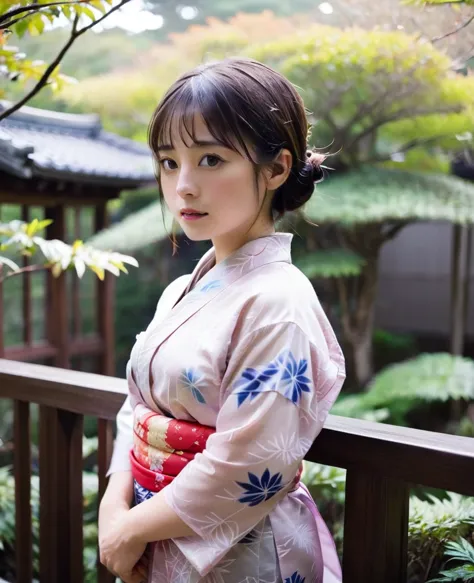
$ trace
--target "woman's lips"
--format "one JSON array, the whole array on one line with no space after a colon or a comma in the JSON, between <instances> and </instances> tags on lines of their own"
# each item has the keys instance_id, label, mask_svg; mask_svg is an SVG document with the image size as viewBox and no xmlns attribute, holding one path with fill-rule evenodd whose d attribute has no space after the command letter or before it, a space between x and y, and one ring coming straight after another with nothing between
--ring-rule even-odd
<instances>
[{"instance_id":1,"label":"woman's lips","mask_svg":"<svg viewBox=\"0 0 474 583\"><path fill-rule=\"evenodd\" d=\"M192 213L183 213L185 212L181 213L182 218L187 221L194 221L200 219L201 219L207 216L207 213L200 214Z\"/></svg>"}]
</instances>

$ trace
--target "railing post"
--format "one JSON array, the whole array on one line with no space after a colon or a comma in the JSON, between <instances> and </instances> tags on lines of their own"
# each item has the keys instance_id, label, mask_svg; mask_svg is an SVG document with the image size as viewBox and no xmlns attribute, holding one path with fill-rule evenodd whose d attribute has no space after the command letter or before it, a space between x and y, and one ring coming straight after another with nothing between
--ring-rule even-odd
<instances>
[{"instance_id":1,"label":"railing post","mask_svg":"<svg viewBox=\"0 0 474 583\"><path fill-rule=\"evenodd\" d=\"M83 419L82 415L41 405L40 413L40 580L49 583L83 583L84 570L83 565L83 507L82 484L82 449Z\"/></svg>"},{"instance_id":2,"label":"railing post","mask_svg":"<svg viewBox=\"0 0 474 583\"><path fill-rule=\"evenodd\" d=\"M409 487L407 483L365 472L351 469L347 472L345 510L343 563L343 583L399 583L407 580L407 551L409 496Z\"/></svg>"},{"instance_id":3,"label":"railing post","mask_svg":"<svg viewBox=\"0 0 474 583\"><path fill-rule=\"evenodd\" d=\"M31 483L30 407L29 403L15 400L14 405L14 467L15 489L15 530L16 552L16 583L31 583L33 574L32 541Z\"/></svg>"},{"instance_id":4,"label":"railing post","mask_svg":"<svg viewBox=\"0 0 474 583\"><path fill-rule=\"evenodd\" d=\"M113 422L105 419L98 419L98 463L99 485L99 489L98 493L100 502L106 490L108 480L105 476L111 459L113 446ZM105 566L100 563L99 550L98 548L98 579L99 583L114 583L116 577L107 570Z\"/></svg>"}]
</instances>

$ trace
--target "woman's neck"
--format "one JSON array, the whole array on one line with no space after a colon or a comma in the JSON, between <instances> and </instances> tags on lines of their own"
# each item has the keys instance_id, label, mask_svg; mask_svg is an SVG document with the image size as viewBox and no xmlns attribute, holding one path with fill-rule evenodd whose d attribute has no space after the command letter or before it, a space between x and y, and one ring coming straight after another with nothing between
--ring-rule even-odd
<instances>
[{"instance_id":1,"label":"woman's neck","mask_svg":"<svg viewBox=\"0 0 474 583\"><path fill-rule=\"evenodd\" d=\"M273 222L271 225L261 226L255 230L256 224L250 231L244 235L229 234L213 239L212 242L215 250L216 260L216 264L218 264L247 243L255 239L275 234L275 228Z\"/></svg>"}]
</instances>

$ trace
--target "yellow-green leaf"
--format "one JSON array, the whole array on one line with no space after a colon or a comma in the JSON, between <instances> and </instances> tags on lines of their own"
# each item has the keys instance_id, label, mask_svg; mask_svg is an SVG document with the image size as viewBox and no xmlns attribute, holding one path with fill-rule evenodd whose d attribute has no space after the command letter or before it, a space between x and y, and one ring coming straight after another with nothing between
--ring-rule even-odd
<instances>
[{"instance_id":1,"label":"yellow-green leaf","mask_svg":"<svg viewBox=\"0 0 474 583\"><path fill-rule=\"evenodd\" d=\"M96 20L96 16L91 8L87 6L83 5L82 8L83 15L87 16L89 18L94 22Z\"/></svg>"},{"instance_id":2,"label":"yellow-green leaf","mask_svg":"<svg viewBox=\"0 0 474 583\"><path fill-rule=\"evenodd\" d=\"M37 232L44 229L53 223L53 220L49 219L46 219L38 222Z\"/></svg>"},{"instance_id":3,"label":"yellow-green leaf","mask_svg":"<svg viewBox=\"0 0 474 583\"><path fill-rule=\"evenodd\" d=\"M62 7L62 11L64 15L67 19L70 19L72 14L71 8L69 5L65 5L63 6Z\"/></svg>"},{"instance_id":4,"label":"yellow-green leaf","mask_svg":"<svg viewBox=\"0 0 474 583\"><path fill-rule=\"evenodd\" d=\"M104 4L101 0L91 0L90 5L97 9L98 10L103 14L105 14L107 10Z\"/></svg>"},{"instance_id":5,"label":"yellow-green leaf","mask_svg":"<svg viewBox=\"0 0 474 583\"><path fill-rule=\"evenodd\" d=\"M37 231L38 230L39 220L35 218L31 223L26 226L26 233L29 237L33 237Z\"/></svg>"}]
</instances>

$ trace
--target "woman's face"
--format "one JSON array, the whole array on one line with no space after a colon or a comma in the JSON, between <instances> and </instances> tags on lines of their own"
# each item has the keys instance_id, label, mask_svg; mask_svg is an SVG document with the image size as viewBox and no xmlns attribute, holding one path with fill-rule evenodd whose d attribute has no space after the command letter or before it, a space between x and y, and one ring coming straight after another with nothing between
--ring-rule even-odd
<instances>
[{"instance_id":1,"label":"woman's face","mask_svg":"<svg viewBox=\"0 0 474 583\"><path fill-rule=\"evenodd\" d=\"M215 246L238 248L243 241L259 236L258 230L273 228L269 210L270 200L266 201L258 220L252 228L253 236L248 237L247 233L258 215L266 191L264 174L259 177L258 196L252 163L240 154L217 143L208 130L201 116L195 116L195 132L196 142L192 142L191 137L186 136L186 144L181 139L177 127L171 128L174 148L160 147L159 154L161 187L166 204L181 226L186 236L195 241L211 239ZM182 213L186 208L206 214L198 218Z\"/></svg>"}]
</instances>

